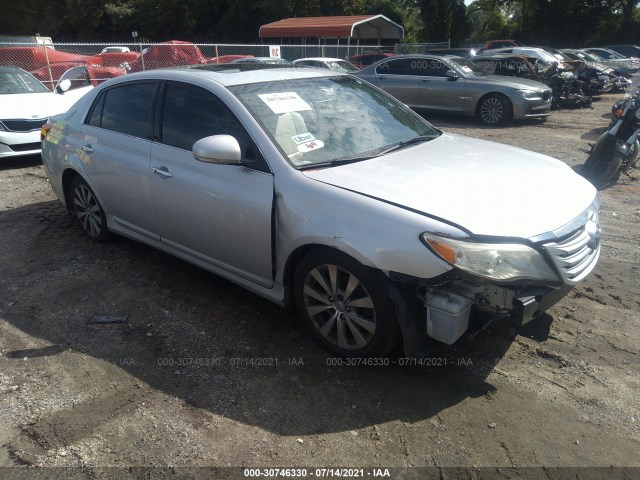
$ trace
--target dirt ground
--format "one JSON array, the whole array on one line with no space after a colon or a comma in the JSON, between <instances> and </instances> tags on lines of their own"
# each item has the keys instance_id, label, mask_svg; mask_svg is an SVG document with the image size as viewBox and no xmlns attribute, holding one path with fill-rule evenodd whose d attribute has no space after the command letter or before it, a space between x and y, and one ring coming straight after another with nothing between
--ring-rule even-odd
<instances>
[{"instance_id":1,"label":"dirt ground","mask_svg":"<svg viewBox=\"0 0 640 480\"><path fill-rule=\"evenodd\" d=\"M293 313L280 308L220 278L146 246L121 238L110 244L94 244L85 237L52 194L38 157L1 161L0 172L0 467L42 466L123 467L227 467L469 467L464 478L477 478L486 466L498 477L503 467L640 467L640 356L640 209L639 182L627 177L602 193L603 254L594 273L541 319L523 331L502 324L453 347L434 350L432 365L412 368L331 366L332 358L314 342ZM447 116L427 116L435 125L456 133L510 144L557 157L574 167L584 162L588 146L607 126L610 106L620 95L605 95L591 110L557 111L545 122L521 122L507 128L482 128L473 120ZM127 323L87 325L87 320L97 313L128 315ZM1 469L0 477L18 475L28 469ZM410 470L394 470L396 478L405 478Z\"/></svg>"}]
</instances>

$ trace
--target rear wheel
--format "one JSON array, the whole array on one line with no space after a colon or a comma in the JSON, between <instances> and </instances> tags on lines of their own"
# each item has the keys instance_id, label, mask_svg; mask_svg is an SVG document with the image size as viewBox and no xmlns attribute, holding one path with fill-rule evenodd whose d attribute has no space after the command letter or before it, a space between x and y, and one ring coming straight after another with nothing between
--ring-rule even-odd
<instances>
[{"instance_id":1,"label":"rear wheel","mask_svg":"<svg viewBox=\"0 0 640 480\"><path fill-rule=\"evenodd\" d=\"M72 210L78 220L81 227L88 237L97 242L108 242L112 237L112 233L108 230L105 214L94 193L84 179L77 175L72 181L71 188Z\"/></svg>"},{"instance_id":2,"label":"rear wheel","mask_svg":"<svg viewBox=\"0 0 640 480\"><path fill-rule=\"evenodd\" d=\"M384 283L384 277L377 278L363 266L351 258L341 253L327 250L310 253L302 259L297 268L294 278L294 294L297 308L313 335L325 348L342 357L363 357L384 356L397 345L399 329L395 317L393 305Z\"/></svg>"}]
</instances>

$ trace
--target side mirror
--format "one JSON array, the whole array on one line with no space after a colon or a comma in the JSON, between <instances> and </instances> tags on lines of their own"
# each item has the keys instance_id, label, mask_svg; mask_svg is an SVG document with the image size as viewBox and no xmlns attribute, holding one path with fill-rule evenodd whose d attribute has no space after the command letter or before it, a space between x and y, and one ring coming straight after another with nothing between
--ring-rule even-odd
<instances>
[{"instance_id":1,"label":"side mirror","mask_svg":"<svg viewBox=\"0 0 640 480\"><path fill-rule=\"evenodd\" d=\"M446 73L446 77L450 80L454 81L459 79L461 77L453 70L448 70Z\"/></svg>"},{"instance_id":2,"label":"side mirror","mask_svg":"<svg viewBox=\"0 0 640 480\"><path fill-rule=\"evenodd\" d=\"M64 93L69 90L72 84L70 79L65 79L61 81L60 81L56 87L57 92L61 94Z\"/></svg>"},{"instance_id":3,"label":"side mirror","mask_svg":"<svg viewBox=\"0 0 640 480\"><path fill-rule=\"evenodd\" d=\"M215 135L203 138L199 140L193 145L192 152L196 160L203 162L228 165L241 164L241 149L239 144L234 136L224 135Z\"/></svg>"}]
</instances>

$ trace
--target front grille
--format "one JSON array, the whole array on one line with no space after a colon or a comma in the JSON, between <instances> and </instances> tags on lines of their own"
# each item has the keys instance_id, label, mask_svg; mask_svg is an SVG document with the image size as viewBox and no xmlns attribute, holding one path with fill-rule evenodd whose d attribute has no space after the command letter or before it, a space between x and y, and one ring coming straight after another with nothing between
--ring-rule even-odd
<instances>
[{"instance_id":1,"label":"front grille","mask_svg":"<svg viewBox=\"0 0 640 480\"><path fill-rule=\"evenodd\" d=\"M48 120L47 118L30 120L18 119L0 120L0 121L8 131L15 132L28 132L40 129Z\"/></svg>"},{"instance_id":2,"label":"front grille","mask_svg":"<svg viewBox=\"0 0 640 480\"><path fill-rule=\"evenodd\" d=\"M543 100L545 100L546 101L550 99L551 95L551 91L549 90L545 90L544 92L543 90L542 96Z\"/></svg>"},{"instance_id":3,"label":"front grille","mask_svg":"<svg viewBox=\"0 0 640 480\"><path fill-rule=\"evenodd\" d=\"M600 232L598 222L598 213L593 213L591 217L584 226L570 234L569 236L559 241L548 243L543 245L545 249L549 252L564 281L569 284L576 284L585 278L594 268L600 253Z\"/></svg>"}]
</instances>

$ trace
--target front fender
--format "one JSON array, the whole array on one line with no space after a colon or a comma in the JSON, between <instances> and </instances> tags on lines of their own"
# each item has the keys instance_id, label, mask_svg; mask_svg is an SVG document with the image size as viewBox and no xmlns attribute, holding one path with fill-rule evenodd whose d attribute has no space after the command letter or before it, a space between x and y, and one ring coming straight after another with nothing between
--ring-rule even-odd
<instances>
[{"instance_id":1,"label":"front fender","mask_svg":"<svg viewBox=\"0 0 640 480\"><path fill-rule=\"evenodd\" d=\"M386 273L395 272L414 277L427 279L436 277L451 270L451 266L434 255L420 240L421 232L436 231L458 237L466 235L456 228L415 212L369 197L312 179L307 179L295 187L290 183L285 190L281 179L276 178L275 215L274 219L276 243L275 256L275 282L286 284L285 268L292 254L309 245L335 248L350 256L365 266L377 269ZM280 188L287 192L287 196L279 194Z\"/></svg>"}]
</instances>

